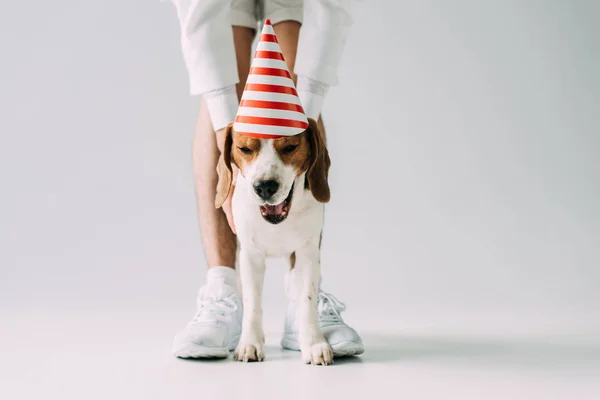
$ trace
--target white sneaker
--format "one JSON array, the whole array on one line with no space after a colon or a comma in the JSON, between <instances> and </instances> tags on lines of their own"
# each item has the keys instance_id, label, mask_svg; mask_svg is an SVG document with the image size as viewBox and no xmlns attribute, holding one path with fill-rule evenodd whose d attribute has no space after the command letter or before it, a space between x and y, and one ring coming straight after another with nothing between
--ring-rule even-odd
<instances>
[{"instance_id":1,"label":"white sneaker","mask_svg":"<svg viewBox=\"0 0 600 400\"><path fill-rule=\"evenodd\" d=\"M227 284L220 279L211 282L200 289L197 300L197 311L193 319L188 324L184 330L177 334L174 340L173 353L176 357L185 358L226 358L232 350L236 348L240 338L242 322L242 302L234 287Z\"/></svg>"},{"instance_id":2,"label":"white sneaker","mask_svg":"<svg viewBox=\"0 0 600 400\"><path fill-rule=\"evenodd\" d=\"M365 350L361 339L357 332L346 324L343 320L340 314L347 306L331 294L320 291L318 295L318 303L319 325L324 336L332 348L334 356L350 356L362 354ZM296 307L290 304L285 320L284 335L281 341L281 346L287 349L299 351L300 349L298 338L298 328L296 320Z\"/></svg>"}]
</instances>

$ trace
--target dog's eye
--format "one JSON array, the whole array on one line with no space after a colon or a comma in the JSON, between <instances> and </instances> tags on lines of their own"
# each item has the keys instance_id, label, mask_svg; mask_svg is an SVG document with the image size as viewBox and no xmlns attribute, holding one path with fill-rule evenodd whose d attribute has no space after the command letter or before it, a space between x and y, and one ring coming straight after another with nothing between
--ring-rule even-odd
<instances>
[{"instance_id":1,"label":"dog's eye","mask_svg":"<svg viewBox=\"0 0 600 400\"><path fill-rule=\"evenodd\" d=\"M285 147L280 151L285 154L289 154L293 152L297 147L297 145L289 145Z\"/></svg>"},{"instance_id":2,"label":"dog's eye","mask_svg":"<svg viewBox=\"0 0 600 400\"><path fill-rule=\"evenodd\" d=\"M240 151L241 151L245 154L251 154L252 152L253 151L246 147L238 147Z\"/></svg>"}]
</instances>

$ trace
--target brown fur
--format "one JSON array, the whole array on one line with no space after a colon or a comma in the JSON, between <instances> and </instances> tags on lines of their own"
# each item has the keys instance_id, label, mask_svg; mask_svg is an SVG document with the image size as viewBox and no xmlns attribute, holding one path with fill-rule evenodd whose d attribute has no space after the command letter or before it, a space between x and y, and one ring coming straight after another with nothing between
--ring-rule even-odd
<instances>
[{"instance_id":1,"label":"brown fur","mask_svg":"<svg viewBox=\"0 0 600 400\"><path fill-rule=\"evenodd\" d=\"M319 129L316 121L309 117L309 128L307 131L311 133L308 136L311 151L310 160L307 172L307 177L308 185L315 199L320 202L325 203L330 200L330 189L328 183L328 173L331 164L327 148L326 148L324 135Z\"/></svg>"},{"instance_id":2,"label":"brown fur","mask_svg":"<svg viewBox=\"0 0 600 400\"><path fill-rule=\"evenodd\" d=\"M226 129L223 147L223 150L219 158L216 169L218 176L218 180L215 199L215 207L220 208L224 203L228 196L231 189L232 181L231 153L232 143L233 124L229 124Z\"/></svg>"},{"instance_id":3,"label":"brown fur","mask_svg":"<svg viewBox=\"0 0 600 400\"><path fill-rule=\"evenodd\" d=\"M307 184L313 195L317 200L324 203L330 201L330 190L327 179L330 166L330 160L324 136L319 129L315 120L309 118L309 128L300 134L294 136L276 139L274 142L274 146L283 162L293 166L299 176L302 172L307 172ZM291 145L297 146L293 152L286 154L283 149Z\"/></svg>"},{"instance_id":4,"label":"brown fur","mask_svg":"<svg viewBox=\"0 0 600 400\"><path fill-rule=\"evenodd\" d=\"M308 140L309 131L307 130L298 135L276 139L274 141L274 146L279 155L279 156L284 163L293 166L297 175L299 175L307 170L309 166L311 153L309 139ZM297 147L290 153L285 153L285 149L289 146L295 146Z\"/></svg>"},{"instance_id":5,"label":"brown fur","mask_svg":"<svg viewBox=\"0 0 600 400\"><path fill-rule=\"evenodd\" d=\"M232 181L232 163L243 171L245 166L252 162L259 152L260 148L260 140L251 138L237 134L233 130L233 125L231 122L227 127L225 132L224 139L223 151L218 161L217 168L218 180L215 201L215 208L221 207L227 198L231 189ZM253 153L247 154L240 149L243 147L250 149Z\"/></svg>"},{"instance_id":6,"label":"brown fur","mask_svg":"<svg viewBox=\"0 0 600 400\"><path fill-rule=\"evenodd\" d=\"M231 150L233 163L243 172L246 166L250 164L257 156L260 150L261 144L260 139L250 138L244 135L236 134L234 130L232 137L233 137L233 146ZM252 151L250 154L245 153L240 149L245 147Z\"/></svg>"}]
</instances>

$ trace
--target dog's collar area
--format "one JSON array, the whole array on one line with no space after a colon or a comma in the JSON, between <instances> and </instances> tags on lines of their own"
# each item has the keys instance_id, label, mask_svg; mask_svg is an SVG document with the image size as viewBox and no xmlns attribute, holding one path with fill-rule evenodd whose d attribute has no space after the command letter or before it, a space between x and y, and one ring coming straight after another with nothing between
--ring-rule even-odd
<instances>
[{"instance_id":1,"label":"dog's collar area","mask_svg":"<svg viewBox=\"0 0 600 400\"><path fill-rule=\"evenodd\" d=\"M289 214L291 208L292 196L293 196L294 184L292 186L287 197L279 204L275 205L271 205L265 204L260 206L260 212L263 218L268 222L272 224L278 224L285 220Z\"/></svg>"}]
</instances>

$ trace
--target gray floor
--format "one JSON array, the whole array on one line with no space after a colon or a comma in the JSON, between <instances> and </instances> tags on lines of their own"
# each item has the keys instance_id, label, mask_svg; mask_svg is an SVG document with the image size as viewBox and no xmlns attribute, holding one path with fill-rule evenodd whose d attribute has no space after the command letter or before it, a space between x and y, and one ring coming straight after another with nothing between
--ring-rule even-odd
<instances>
[{"instance_id":1,"label":"gray floor","mask_svg":"<svg viewBox=\"0 0 600 400\"><path fill-rule=\"evenodd\" d=\"M169 353L170 339L182 322L183 314L163 311L141 313L125 310L121 312L32 311L4 312L2 325L0 351L0 398L9 399L201 399L250 399L367 398L385 393L384 398L427 399L457 398L464 399L597 399L600 395L600 342L597 335L569 333L467 334L385 330L362 330L367 350L363 356L339 360L331 367L303 366L298 353L281 350L278 345L279 332L267 332L266 362L249 364L236 363L231 359L215 361L191 361L175 359Z\"/></svg>"}]
</instances>

